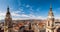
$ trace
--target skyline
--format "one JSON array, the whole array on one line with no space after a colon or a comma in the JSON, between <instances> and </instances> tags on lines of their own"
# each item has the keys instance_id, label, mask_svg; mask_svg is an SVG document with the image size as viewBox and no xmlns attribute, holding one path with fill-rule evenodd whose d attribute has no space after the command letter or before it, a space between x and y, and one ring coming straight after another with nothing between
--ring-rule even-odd
<instances>
[{"instance_id":1,"label":"skyline","mask_svg":"<svg viewBox=\"0 0 60 32\"><path fill-rule=\"evenodd\" d=\"M11 15L12 17L12 19L47 19L49 10L50 10L50 2L52 5L52 10L54 14L54 16L56 19L60 19L60 0L0 0L0 20L4 19L7 11L7 7L9 6Z\"/></svg>"}]
</instances>

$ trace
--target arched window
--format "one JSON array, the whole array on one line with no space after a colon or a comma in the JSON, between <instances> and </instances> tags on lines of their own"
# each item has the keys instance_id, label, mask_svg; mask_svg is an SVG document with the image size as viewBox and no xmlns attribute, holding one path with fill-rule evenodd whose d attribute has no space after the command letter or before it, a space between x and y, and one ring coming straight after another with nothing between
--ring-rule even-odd
<instances>
[{"instance_id":1,"label":"arched window","mask_svg":"<svg viewBox=\"0 0 60 32\"><path fill-rule=\"evenodd\" d=\"M48 30L48 32L49 32L49 31Z\"/></svg>"},{"instance_id":2,"label":"arched window","mask_svg":"<svg viewBox=\"0 0 60 32\"><path fill-rule=\"evenodd\" d=\"M48 26L50 26L49 20L48 22Z\"/></svg>"}]
</instances>

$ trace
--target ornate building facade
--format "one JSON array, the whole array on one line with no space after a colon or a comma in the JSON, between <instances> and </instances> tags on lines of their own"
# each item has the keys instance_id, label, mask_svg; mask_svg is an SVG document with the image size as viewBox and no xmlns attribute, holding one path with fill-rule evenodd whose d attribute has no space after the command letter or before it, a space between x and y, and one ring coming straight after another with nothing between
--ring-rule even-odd
<instances>
[{"instance_id":1,"label":"ornate building facade","mask_svg":"<svg viewBox=\"0 0 60 32\"><path fill-rule=\"evenodd\" d=\"M12 20L11 15L9 11L9 7L8 6L7 11L4 24L4 32L13 32L11 31L12 29Z\"/></svg>"},{"instance_id":2,"label":"ornate building facade","mask_svg":"<svg viewBox=\"0 0 60 32\"><path fill-rule=\"evenodd\" d=\"M54 20L55 20L54 15L52 11L52 5L50 5L50 9L47 20L46 27L46 32L60 32L60 25L58 24L57 26L56 24ZM59 23L58 20L57 22Z\"/></svg>"}]
</instances>

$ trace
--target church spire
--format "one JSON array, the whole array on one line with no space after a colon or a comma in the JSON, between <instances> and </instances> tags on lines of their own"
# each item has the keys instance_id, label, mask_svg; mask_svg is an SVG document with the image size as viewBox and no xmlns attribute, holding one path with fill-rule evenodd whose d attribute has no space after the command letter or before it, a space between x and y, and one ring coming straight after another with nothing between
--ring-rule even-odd
<instances>
[{"instance_id":1,"label":"church spire","mask_svg":"<svg viewBox=\"0 0 60 32\"><path fill-rule=\"evenodd\" d=\"M54 16L52 10L52 4L50 4L50 10L48 16Z\"/></svg>"},{"instance_id":2,"label":"church spire","mask_svg":"<svg viewBox=\"0 0 60 32\"><path fill-rule=\"evenodd\" d=\"M7 14L10 14L9 7L8 5L7 10Z\"/></svg>"},{"instance_id":3,"label":"church spire","mask_svg":"<svg viewBox=\"0 0 60 32\"><path fill-rule=\"evenodd\" d=\"M52 4L50 4L50 8L52 8Z\"/></svg>"},{"instance_id":4,"label":"church spire","mask_svg":"<svg viewBox=\"0 0 60 32\"><path fill-rule=\"evenodd\" d=\"M50 11L52 11L52 4L50 4Z\"/></svg>"}]
</instances>

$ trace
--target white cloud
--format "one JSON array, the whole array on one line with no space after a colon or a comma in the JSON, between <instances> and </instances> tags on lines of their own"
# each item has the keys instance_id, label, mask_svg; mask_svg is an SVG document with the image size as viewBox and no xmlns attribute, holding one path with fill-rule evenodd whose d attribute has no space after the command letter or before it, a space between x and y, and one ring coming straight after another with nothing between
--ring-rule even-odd
<instances>
[{"instance_id":1,"label":"white cloud","mask_svg":"<svg viewBox=\"0 0 60 32\"><path fill-rule=\"evenodd\" d=\"M17 14L20 13L25 13L23 12L22 12L23 11L23 9L24 8L19 8L17 11L12 11L13 9L13 7L9 8L11 9L11 15L13 19L39 19L44 17L40 16L36 16L34 15L32 7L29 5L24 5L26 4L22 5L23 6L27 7L28 9L29 7L29 11L32 13L27 15L27 14ZM4 19L5 18L6 12L4 11L5 12L1 11L0 12L0 20ZM22 1L18 0L18 6L20 7L21 5L21 2ZM33 15L32 16L32 14L33 14Z\"/></svg>"},{"instance_id":2,"label":"white cloud","mask_svg":"<svg viewBox=\"0 0 60 32\"><path fill-rule=\"evenodd\" d=\"M4 19L5 18L4 15L5 17L5 12L0 11L0 20Z\"/></svg>"},{"instance_id":3,"label":"white cloud","mask_svg":"<svg viewBox=\"0 0 60 32\"><path fill-rule=\"evenodd\" d=\"M37 16L30 14L29 15L25 14L21 14L15 13L18 12L19 11L17 11L16 12L12 12L11 13L12 18L13 20L24 19L45 19L41 16ZM0 10L0 20L4 19L6 14L4 11L3 14Z\"/></svg>"},{"instance_id":4,"label":"white cloud","mask_svg":"<svg viewBox=\"0 0 60 32\"><path fill-rule=\"evenodd\" d=\"M15 13L11 13L12 16L21 16L19 14Z\"/></svg>"},{"instance_id":5,"label":"white cloud","mask_svg":"<svg viewBox=\"0 0 60 32\"><path fill-rule=\"evenodd\" d=\"M33 14L29 15L30 17L30 19L46 19L46 17L41 16L31 15Z\"/></svg>"},{"instance_id":6,"label":"white cloud","mask_svg":"<svg viewBox=\"0 0 60 32\"><path fill-rule=\"evenodd\" d=\"M18 20L22 19L45 19L45 17L43 18L43 16L38 16L34 15L33 11L34 11L31 6L27 5L26 4L27 9L29 7L30 14L24 14L25 13L21 11L24 11L23 8L19 8L19 10L15 11L11 11L11 15L13 20L17 20L20 19ZM0 21L2 19L4 19L6 13L4 12L2 13L1 11L0 15L1 13L0 17ZM19 13L23 13L23 14L19 14ZM12 7L12 9L13 9L13 8Z\"/></svg>"},{"instance_id":7,"label":"white cloud","mask_svg":"<svg viewBox=\"0 0 60 32\"><path fill-rule=\"evenodd\" d=\"M26 5L27 8L31 7L29 6L31 5Z\"/></svg>"},{"instance_id":8,"label":"white cloud","mask_svg":"<svg viewBox=\"0 0 60 32\"><path fill-rule=\"evenodd\" d=\"M56 8L54 9L53 10L53 11L55 19L60 19L60 13L59 15L60 9L60 8Z\"/></svg>"}]
</instances>

